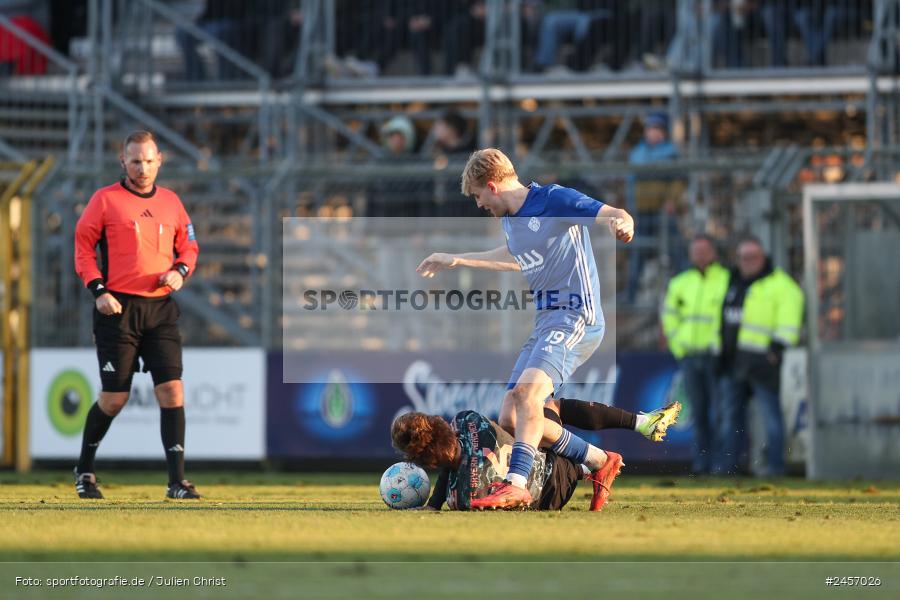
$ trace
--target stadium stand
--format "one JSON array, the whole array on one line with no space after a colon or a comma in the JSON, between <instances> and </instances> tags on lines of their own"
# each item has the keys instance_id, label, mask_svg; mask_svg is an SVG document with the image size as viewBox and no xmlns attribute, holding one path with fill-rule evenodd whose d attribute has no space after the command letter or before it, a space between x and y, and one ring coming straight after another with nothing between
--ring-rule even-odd
<instances>
[{"instance_id":1,"label":"stadium stand","mask_svg":"<svg viewBox=\"0 0 900 600\"><path fill-rule=\"evenodd\" d=\"M524 178L570 184L624 206L628 179L642 173L678 175L675 224L618 251L618 290L627 289L628 263L638 251L648 255L633 297L619 297L620 347L656 348L657 302L673 269L667 235L707 232L724 244L738 232L753 231L771 245L776 262L799 276L803 255L797 239L800 183L894 179L893 159L900 134L896 88L899 2L887 0L831 0L734 3L706 0L667 2L494 0L448 3L292 0L262 2L252 16L235 2L90 0L82 24L61 51L20 25L16 14L0 6L0 40L10 40L46 61L46 74L6 72L0 80L0 154L11 160L55 154L60 161L37 192L36 298L59 309L34 327L34 339L47 346L89 343L88 305L70 267L72 228L91 188L118 175L110 150L137 124L157 131L170 158L161 179L179 192L195 219L205 258L193 285L182 293L189 344L279 346L278 317L281 313L281 216L374 216L385 201L374 183L416 192L401 210L434 217L467 215L472 207L455 189L465 155L436 151L432 126L449 107L463 117L479 145L499 145L515 153ZM631 166L626 157L640 139L643 116L665 111L680 157L663 165ZM381 126L400 115L410 121L416 142L405 158L388 157L380 142ZM565 7L579 17L569 30L553 29L552 15ZM545 55L535 62L542 35Z\"/></svg>"}]
</instances>

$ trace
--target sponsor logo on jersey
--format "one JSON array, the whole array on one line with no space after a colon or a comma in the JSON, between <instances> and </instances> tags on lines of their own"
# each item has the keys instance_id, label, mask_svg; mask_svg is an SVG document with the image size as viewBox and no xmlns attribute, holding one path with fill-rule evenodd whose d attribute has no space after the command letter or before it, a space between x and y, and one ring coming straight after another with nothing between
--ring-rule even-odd
<instances>
[{"instance_id":1,"label":"sponsor logo on jersey","mask_svg":"<svg viewBox=\"0 0 900 600\"><path fill-rule=\"evenodd\" d=\"M544 258L540 253L535 250L525 251L523 254L515 255L515 259L523 273L539 267L544 264Z\"/></svg>"},{"instance_id":2,"label":"sponsor logo on jersey","mask_svg":"<svg viewBox=\"0 0 900 600\"><path fill-rule=\"evenodd\" d=\"M541 224L539 219L536 217L531 217L528 223L528 228L534 232L537 232L540 228Z\"/></svg>"},{"instance_id":3,"label":"sponsor logo on jersey","mask_svg":"<svg viewBox=\"0 0 900 600\"><path fill-rule=\"evenodd\" d=\"M195 231L193 225L189 223L186 228L187 230L188 236L188 240L190 241L194 241L196 240Z\"/></svg>"}]
</instances>

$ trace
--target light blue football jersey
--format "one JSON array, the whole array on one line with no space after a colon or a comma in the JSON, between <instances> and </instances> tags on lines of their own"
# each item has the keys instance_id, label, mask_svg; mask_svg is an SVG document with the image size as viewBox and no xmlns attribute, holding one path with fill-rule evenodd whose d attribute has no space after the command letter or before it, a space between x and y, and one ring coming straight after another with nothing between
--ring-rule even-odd
<instances>
[{"instance_id":1,"label":"light blue football jersey","mask_svg":"<svg viewBox=\"0 0 900 600\"><path fill-rule=\"evenodd\" d=\"M519 265L535 297L537 320L556 314L582 315L587 326L602 324L603 320L600 304L599 278L591 244L588 227L594 223L602 203L576 190L556 185L543 186L531 182L525 202L515 215L507 215L501 219L509 250Z\"/></svg>"}]
</instances>

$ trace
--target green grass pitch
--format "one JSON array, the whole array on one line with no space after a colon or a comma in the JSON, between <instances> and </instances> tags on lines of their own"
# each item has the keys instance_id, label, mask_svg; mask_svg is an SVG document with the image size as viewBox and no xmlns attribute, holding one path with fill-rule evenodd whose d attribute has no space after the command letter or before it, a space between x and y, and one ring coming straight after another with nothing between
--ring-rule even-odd
<instances>
[{"instance_id":1,"label":"green grass pitch","mask_svg":"<svg viewBox=\"0 0 900 600\"><path fill-rule=\"evenodd\" d=\"M560 592L575 598L594 589L637 597L644 593L693 598L728 587L728 597L787 589L793 597L818 597L827 592L824 577L880 577L881 585L866 588L866 596L899 597L900 581L900 483L841 482L827 484L788 479L772 481L619 476L608 508L596 514L587 511L591 488L583 484L563 512L431 513L388 510L377 495L378 475L336 475L197 473L191 475L205 499L198 502L164 500L163 474L101 472L103 501L78 501L69 473L41 473L29 475L0 474L0 597L154 597L154 589L91 589L73 586L52 590L14 585L14 576L33 574L40 577L143 572L148 577L223 573L230 582L225 589L195 586L182 590L191 597L280 597L405 597L416 593L427 599L509 591L517 597L546 597ZM835 593L862 593L860 588Z\"/></svg>"}]
</instances>

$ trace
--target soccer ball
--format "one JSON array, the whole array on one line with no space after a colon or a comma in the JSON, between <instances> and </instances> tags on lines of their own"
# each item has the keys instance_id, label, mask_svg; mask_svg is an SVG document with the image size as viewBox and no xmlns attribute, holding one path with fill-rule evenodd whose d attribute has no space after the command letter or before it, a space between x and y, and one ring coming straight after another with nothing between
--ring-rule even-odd
<instances>
[{"instance_id":1,"label":"soccer ball","mask_svg":"<svg viewBox=\"0 0 900 600\"><path fill-rule=\"evenodd\" d=\"M382 476L380 484L380 494L386 505L395 509L408 509L423 506L428 500L430 489L430 482L426 473L421 467L409 462L399 462L388 468Z\"/></svg>"}]
</instances>

